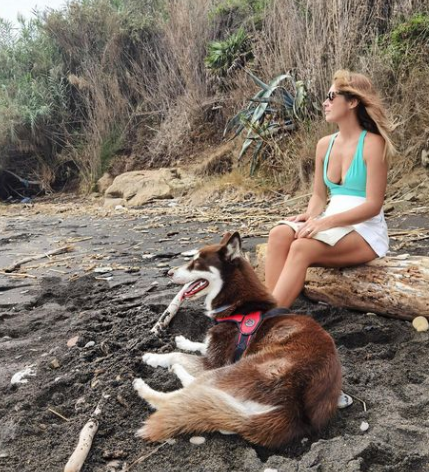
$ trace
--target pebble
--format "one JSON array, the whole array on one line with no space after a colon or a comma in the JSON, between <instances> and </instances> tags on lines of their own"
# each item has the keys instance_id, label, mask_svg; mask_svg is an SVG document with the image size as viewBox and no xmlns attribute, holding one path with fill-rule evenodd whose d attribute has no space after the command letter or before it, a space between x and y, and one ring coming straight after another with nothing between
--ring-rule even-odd
<instances>
[{"instance_id":1,"label":"pebble","mask_svg":"<svg viewBox=\"0 0 429 472\"><path fill-rule=\"evenodd\" d=\"M71 338L67 341L67 346L70 347L72 347L76 345L79 339L79 336L75 336Z\"/></svg>"},{"instance_id":2,"label":"pebble","mask_svg":"<svg viewBox=\"0 0 429 472\"><path fill-rule=\"evenodd\" d=\"M278 472L278 469L267 468L266 470L265 468L263 472Z\"/></svg>"},{"instance_id":3,"label":"pebble","mask_svg":"<svg viewBox=\"0 0 429 472\"><path fill-rule=\"evenodd\" d=\"M181 256L190 257L195 256L199 251L197 249L193 249L193 250L186 251L181 253Z\"/></svg>"},{"instance_id":4,"label":"pebble","mask_svg":"<svg viewBox=\"0 0 429 472\"><path fill-rule=\"evenodd\" d=\"M26 379L26 377L31 376L35 376L35 365L31 365L20 371L18 372L13 375L11 380L11 384L13 385L21 383L27 383L29 379Z\"/></svg>"},{"instance_id":5,"label":"pebble","mask_svg":"<svg viewBox=\"0 0 429 472\"><path fill-rule=\"evenodd\" d=\"M420 332L427 331L429 328L429 324L427 318L423 316L419 316L415 318L414 318L412 322L412 324L416 331Z\"/></svg>"},{"instance_id":6,"label":"pebble","mask_svg":"<svg viewBox=\"0 0 429 472\"><path fill-rule=\"evenodd\" d=\"M95 344L95 341L90 341L86 343L84 347L85 348L89 348L95 346L96 342Z\"/></svg>"},{"instance_id":7,"label":"pebble","mask_svg":"<svg viewBox=\"0 0 429 472\"><path fill-rule=\"evenodd\" d=\"M191 444L198 445L204 444L206 440L204 437L196 436L192 437L191 437L189 441Z\"/></svg>"},{"instance_id":8,"label":"pebble","mask_svg":"<svg viewBox=\"0 0 429 472\"><path fill-rule=\"evenodd\" d=\"M364 421L363 421L360 426L360 430L363 432L367 431L369 429L369 425L368 422Z\"/></svg>"},{"instance_id":9,"label":"pebble","mask_svg":"<svg viewBox=\"0 0 429 472\"><path fill-rule=\"evenodd\" d=\"M60 362L59 363L58 359L54 358L50 363L50 366L55 369L57 369L61 367Z\"/></svg>"}]
</instances>

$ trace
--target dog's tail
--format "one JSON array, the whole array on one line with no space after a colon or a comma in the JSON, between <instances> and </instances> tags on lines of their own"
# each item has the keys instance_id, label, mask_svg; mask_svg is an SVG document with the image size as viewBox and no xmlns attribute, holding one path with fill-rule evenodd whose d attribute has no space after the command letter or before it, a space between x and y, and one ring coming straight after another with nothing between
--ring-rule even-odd
<instances>
[{"instance_id":1,"label":"dog's tail","mask_svg":"<svg viewBox=\"0 0 429 472\"><path fill-rule=\"evenodd\" d=\"M272 446L272 440L276 433L273 429L273 422L278 422L279 410L276 406L264 405L251 401L238 400L231 395L219 389L205 385L197 386L193 385L181 390L181 393L162 405L157 412L151 415L142 428L137 432L137 436L150 441L162 441L182 433L225 431L239 434L251 442ZM281 425L283 431L285 426L284 418ZM261 427L265 432L261 431Z\"/></svg>"}]
</instances>

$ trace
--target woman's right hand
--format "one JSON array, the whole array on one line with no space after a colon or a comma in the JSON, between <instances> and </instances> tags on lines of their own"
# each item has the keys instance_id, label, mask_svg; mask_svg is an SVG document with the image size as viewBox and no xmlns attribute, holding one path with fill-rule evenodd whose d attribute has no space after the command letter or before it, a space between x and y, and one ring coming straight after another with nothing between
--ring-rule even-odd
<instances>
[{"instance_id":1,"label":"woman's right hand","mask_svg":"<svg viewBox=\"0 0 429 472\"><path fill-rule=\"evenodd\" d=\"M297 215L285 218L286 221L299 222L306 222L310 217L310 216L307 212Z\"/></svg>"}]
</instances>

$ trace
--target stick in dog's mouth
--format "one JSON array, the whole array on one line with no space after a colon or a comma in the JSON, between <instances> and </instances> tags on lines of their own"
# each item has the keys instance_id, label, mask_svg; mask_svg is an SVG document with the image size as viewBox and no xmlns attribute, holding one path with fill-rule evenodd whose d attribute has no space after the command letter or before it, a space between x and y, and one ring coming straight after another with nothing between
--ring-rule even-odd
<instances>
[{"instance_id":1,"label":"stick in dog's mouth","mask_svg":"<svg viewBox=\"0 0 429 472\"><path fill-rule=\"evenodd\" d=\"M190 298L197 294L199 292L206 288L209 284L208 280L203 279L199 279L194 282L190 284L188 288L183 294L183 298Z\"/></svg>"}]
</instances>

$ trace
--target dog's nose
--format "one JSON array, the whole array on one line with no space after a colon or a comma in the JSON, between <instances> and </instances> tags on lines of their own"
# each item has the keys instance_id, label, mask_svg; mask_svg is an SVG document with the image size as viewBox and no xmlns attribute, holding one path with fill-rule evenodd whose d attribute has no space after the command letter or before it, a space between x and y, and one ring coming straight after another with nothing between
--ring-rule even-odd
<instances>
[{"instance_id":1,"label":"dog's nose","mask_svg":"<svg viewBox=\"0 0 429 472\"><path fill-rule=\"evenodd\" d=\"M170 269L169 270L167 273L167 275L171 277L172 276L173 276L177 268L178 267L174 267Z\"/></svg>"}]
</instances>

